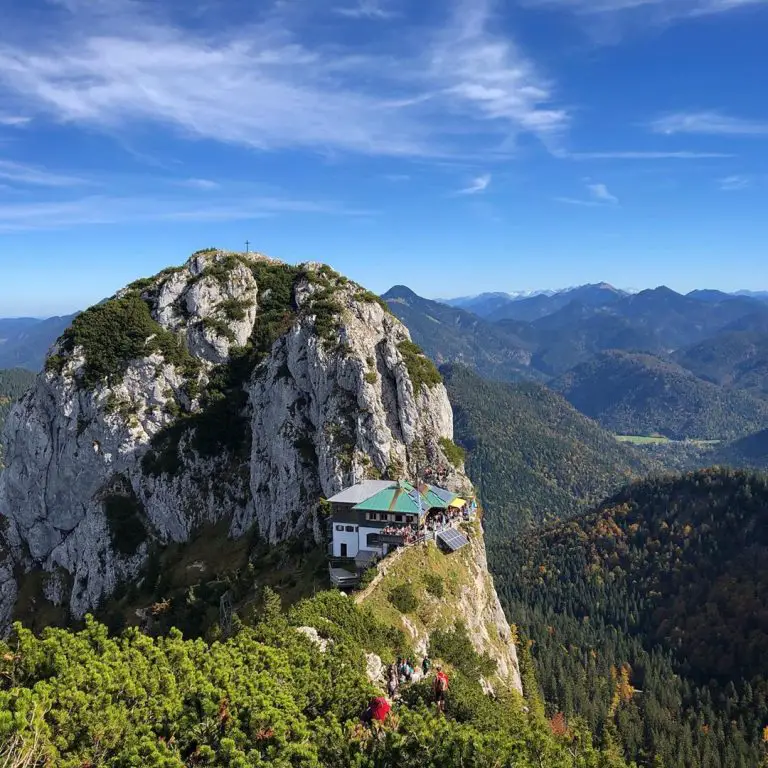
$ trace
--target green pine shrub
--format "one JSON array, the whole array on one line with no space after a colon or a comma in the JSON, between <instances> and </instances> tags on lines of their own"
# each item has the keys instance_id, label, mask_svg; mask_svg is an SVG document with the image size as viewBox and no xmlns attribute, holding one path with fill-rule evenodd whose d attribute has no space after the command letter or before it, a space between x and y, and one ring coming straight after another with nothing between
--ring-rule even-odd
<instances>
[{"instance_id":1,"label":"green pine shrub","mask_svg":"<svg viewBox=\"0 0 768 768\"><path fill-rule=\"evenodd\" d=\"M405 583L395 587L389 592L388 599L401 613L413 613L419 608L419 601L411 584Z\"/></svg>"},{"instance_id":2,"label":"green pine shrub","mask_svg":"<svg viewBox=\"0 0 768 768\"><path fill-rule=\"evenodd\" d=\"M450 438L440 437L438 441L441 449L450 463L456 468L460 468L464 464L465 458L465 453L464 449L454 443Z\"/></svg>"},{"instance_id":3,"label":"green pine shrub","mask_svg":"<svg viewBox=\"0 0 768 768\"><path fill-rule=\"evenodd\" d=\"M442 382L442 377L433 363L424 353L418 345L408 340L403 340L397 345L405 363L416 395L420 393L424 387L430 388Z\"/></svg>"},{"instance_id":4,"label":"green pine shrub","mask_svg":"<svg viewBox=\"0 0 768 768\"><path fill-rule=\"evenodd\" d=\"M437 574L431 573L425 573L423 579L426 590L429 594L437 598L441 598L445 595L445 590L443 578Z\"/></svg>"},{"instance_id":5,"label":"green pine shrub","mask_svg":"<svg viewBox=\"0 0 768 768\"><path fill-rule=\"evenodd\" d=\"M451 630L438 629L433 632L430 638L430 653L432 657L442 659L461 671L471 680L477 680L480 676L489 677L496 672L496 663L488 654L478 654L471 642L465 625L461 622L457 622Z\"/></svg>"}]
</instances>

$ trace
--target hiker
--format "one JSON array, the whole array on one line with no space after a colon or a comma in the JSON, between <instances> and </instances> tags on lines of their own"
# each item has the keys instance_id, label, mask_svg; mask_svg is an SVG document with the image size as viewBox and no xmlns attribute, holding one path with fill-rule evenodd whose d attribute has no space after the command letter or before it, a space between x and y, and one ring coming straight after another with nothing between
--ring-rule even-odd
<instances>
[{"instance_id":1,"label":"hiker","mask_svg":"<svg viewBox=\"0 0 768 768\"><path fill-rule=\"evenodd\" d=\"M387 686L388 693L390 698L394 698L399 686L398 674L396 670L393 665L390 669Z\"/></svg>"},{"instance_id":2,"label":"hiker","mask_svg":"<svg viewBox=\"0 0 768 768\"><path fill-rule=\"evenodd\" d=\"M371 725L374 721L379 722L383 722L386 718L392 707L386 697L382 696L372 698L368 706L361 717L361 721L367 725Z\"/></svg>"},{"instance_id":3,"label":"hiker","mask_svg":"<svg viewBox=\"0 0 768 768\"><path fill-rule=\"evenodd\" d=\"M428 656L425 656L422 662L422 671L425 678L427 676L431 668L431 661Z\"/></svg>"},{"instance_id":4,"label":"hiker","mask_svg":"<svg viewBox=\"0 0 768 768\"><path fill-rule=\"evenodd\" d=\"M414 668L413 663L410 658L405 661L405 672L406 682L410 683L412 681L412 677L414 672Z\"/></svg>"},{"instance_id":5,"label":"hiker","mask_svg":"<svg viewBox=\"0 0 768 768\"><path fill-rule=\"evenodd\" d=\"M434 688L435 702L439 711L444 713L445 707L445 699L449 684L447 675L443 672L441 667L439 666L435 668L437 672L433 688Z\"/></svg>"}]
</instances>

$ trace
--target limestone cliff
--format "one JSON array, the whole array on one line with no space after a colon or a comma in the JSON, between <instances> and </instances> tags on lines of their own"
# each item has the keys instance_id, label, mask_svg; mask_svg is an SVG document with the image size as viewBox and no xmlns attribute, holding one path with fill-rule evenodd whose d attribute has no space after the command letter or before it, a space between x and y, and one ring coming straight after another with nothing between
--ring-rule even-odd
<instances>
[{"instance_id":1,"label":"limestone cliff","mask_svg":"<svg viewBox=\"0 0 768 768\"><path fill-rule=\"evenodd\" d=\"M80 616L141 572L152 547L188 540L204 524L226 521L232 538L254 530L274 544L295 535L319 533L318 500L366 477L413 475L416 463L429 465L435 480L458 491L469 485L462 468L452 466L444 450L452 436L452 413L444 387L431 364L410 341L408 331L374 295L321 264L286 265L258 254L235 254L212 250L197 253L183 266L134 283L107 301L79 315L61 338L34 386L10 413L2 436L6 468L0 477L0 625L8 626L21 581L36 573L43 598Z\"/></svg>"}]
</instances>

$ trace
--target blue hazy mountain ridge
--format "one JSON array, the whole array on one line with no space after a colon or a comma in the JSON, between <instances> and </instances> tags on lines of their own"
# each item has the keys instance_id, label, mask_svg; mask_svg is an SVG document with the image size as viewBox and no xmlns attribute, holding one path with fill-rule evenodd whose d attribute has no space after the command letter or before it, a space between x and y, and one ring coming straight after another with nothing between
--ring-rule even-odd
<instances>
[{"instance_id":1,"label":"blue hazy mountain ridge","mask_svg":"<svg viewBox=\"0 0 768 768\"><path fill-rule=\"evenodd\" d=\"M731 390L701 379L675 362L651 355L614 350L602 353L579 365L550 383L551 387L562 394L580 412L595 420L605 429L618 434L643 435L659 433L673 440L697 439L704 440L733 440L768 427L768 402L746 391L735 389Z\"/></svg>"},{"instance_id":2,"label":"blue hazy mountain ridge","mask_svg":"<svg viewBox=\"0 0 768 768\"><path fill-rule=\"evenodd\" d=\"M686 348L677 351L672 357L676 362L703 380L717 384L729 389L740 389L768 398L768 332L747 331L725 332Z\"/></svg>"},{"instance_id":3,"label":"blue hazy mountain ridge","mask_svg":"<svg viewBox=\"0 0 768 768\"><path fill-rule=\"evenodd\" d=\"M600 283L586 285L551 295L541 294L510 303L500 307L490 315L488 319L495 321L506 319L517 319L531 322L551 314L575 301L588 306L602 307L607 306L629 295L624 291L617 289L607 283Z\"/></svg>"},{"instance_id":4,"label":"blue hazy mountain ridge","mask_svg":"<svg viewBox=\"0 0 768 768\"><path fill-rule=\"evenodd\" d=\"M71 315L50 317L45 319L27 318L0 318L0 369L21 368L33 371L41 371L48 349L70 324L75 315Z\"/></svg>"},{"instance_id":5,"label":"blue hazy mountain ridge","mask_svg":"<svg viewBox=\"0 0 768 768\"><path fill-rule=\"evenodd\" d=\"M551 296L558 292L551 290L535 290L537 291L503 292L487 292L473 296L456 297L451 299L435 299L436 301L469 311L483 318L487 318L512 303L522 301L540 295Z\"/></svg>"},{"instance_id":6,"label":"blue hazy mountain ridge","mask_svg":"<svg viewBox=\"0 0 768 768\"><path fill-rule=\"evenodd\" d=\"M768 427L768 304L754 298L729 295L718 302L711 293L699 298L681 295L665 286L611 299L601 306L573 300L558 310L532 322L508 319L496 322L420 297L402 285L383 295L393 311L408 326L415 341L439 364L454 362L469 365L486 378L504 381L543 380L562 393L575 407L613 432L628 434L663 434L674 439L733 440ZM593 298L608 289L600 286L585 294ZM763 331L733 331L740 323Z\"/></svg>"},{"instance_id":7,"label":"blue hazy mountain ridge","mask_svg":"<svg viewBox=\"0 0 768 768\"><path fill-rule=\"evenodd\" d=\"M536 301L534 313L548 312L531 322L520 319L492 320L418 296L405 286L397 286L383 295L396 315L409 327L415 339L437 363L458 362L473 366L483 375L500 380L515 380L522 375L531 378L558 376L597 354L614 349L665 356L725 333L739 331L768 332L768 303L753 298L726 294L727 298L716 302L709 291L706 299L682 295L664 286L629 295L603 283L552 296L539 296L514 302L518 305ZM572 299L563 305L565 297L580 296L581 300Z\"/></svg>"},{"instance_id":8,"label":"blue hazy mountain ridge","mask_svg":"<svg viewBox=\"0 0 768 768\"><path fill-rule=\"evenodd\" d=\"M573 301L533 322L537 328L552 330L566 330L599 315L608 315L624 319L634 328L656 335L665 350L670 352L681 347L701 341L724 330L730 325L747 316L768 318L768 303L750 297L731 297L720 302L705 301L682 295L664 286L627 295L605 304L592 304Z\"/></svg>"},{"instance_id":9,"label":"blue hazy mountain ridge","mask_svg":"<svg viewBox=\"0 0 768 768\"><path fill-rule=\"evenodd\" d=\"M409 329L413 337L436 363L456 362L470 366L483 376L511 381L522 379L544 379L543 375L531 366L531 358L536 345L536 338L523 338L516 333L516 328L507 328L489 322L467 311L421 297L405 286L397 285L382 295L393 312ZM531 331L524 326L520 330Z\"/></svg>"},{"instance_id":10,"label":"blue hazy mountain ridge","mask_svg":"<svg viewBox=\"0 0 768 768\"><path fill-rule=\"evenodd\" d=\"M511 319L531 320L550 314L567 305L570 301L577 300L589 305L603 306L611 303L621 296L627 296L640 292L613 288L607 281L558 290L549 289L533 291L490 292L453 298L440 298L434 300L448 305L467 310L483 318L492 320ZM729 293L715 289L695 289L684 295L690 298L706 302L715 303L742 296L768 302L768 291L751 291L745 290Z\"/></svg>"}]
</instances>

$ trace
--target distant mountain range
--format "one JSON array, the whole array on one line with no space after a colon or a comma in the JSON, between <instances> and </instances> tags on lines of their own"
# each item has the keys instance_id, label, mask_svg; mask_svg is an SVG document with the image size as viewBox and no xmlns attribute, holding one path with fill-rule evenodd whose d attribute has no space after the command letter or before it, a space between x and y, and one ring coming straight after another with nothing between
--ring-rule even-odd
<instances>
[{"instance_id":1,"label":"distant mountain range","mask_svg":"<svg viewBox=\"0 0 768 768\"><path fill-rule=\"evenodd\" d=\"M598 305L612 302L615 298L643 292L635 289L618 289L604 282L555 290L518 291L514 292L487 292L476 295L434 300L445 304L467 310L481 317L493 320L508 319L532 320L558 310L572 301ZM709 289L696 289L685 295L700 301L715 302L742 296L768 302L768 291L755 291L743 290L730 293Z\"/></svg>"},{"instance_id":2,"label":"distant mountain range","mask_svg":"<svg viewBox=\"0 0 768 768\"><path fill-rule=\"evenodd\" d=\"M471 366L484 377L505 381L530 380L548 382L584 413L613 431L640 435L658 433L674 438L735 440L768 426L768 301L756 297L699 290L685 296L663 286L632 294L602 283L550 295L543 294L497 305L485 318L464 309L421 298L405 286L397 286L384 295L394 313L409 327L415 341L439 364L454 362Z\"/></svg>"},{"instance_id":3,"label":"distant mountain range","mask_svg":"<svg viewBox=\"0 0 768 768\"><path fill-rule=\"evenodd\" d=\"M13 368L23 368L34 371L41 370L47 351L53 343L70 324L75 315L42 319L32 318L0 318L0 369Z\"/></svg>"}]
</instances>

